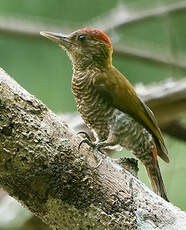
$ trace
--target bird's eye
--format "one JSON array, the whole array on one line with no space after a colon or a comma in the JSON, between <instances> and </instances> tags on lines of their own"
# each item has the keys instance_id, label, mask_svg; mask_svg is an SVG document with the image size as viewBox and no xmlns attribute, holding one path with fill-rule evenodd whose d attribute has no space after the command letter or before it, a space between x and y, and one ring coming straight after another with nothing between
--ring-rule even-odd
<instances>
[{"instance_id":1,"label":"bird's eye","mask_svg":"<svg viewBox=\"0 0 186 230\"><path fill-rule=\"evenodd\" d=\"M85 35L84 34L80 34L79 36L78 34L78 39L81 41L85 40Z\"/></svg>"}]
</instances>

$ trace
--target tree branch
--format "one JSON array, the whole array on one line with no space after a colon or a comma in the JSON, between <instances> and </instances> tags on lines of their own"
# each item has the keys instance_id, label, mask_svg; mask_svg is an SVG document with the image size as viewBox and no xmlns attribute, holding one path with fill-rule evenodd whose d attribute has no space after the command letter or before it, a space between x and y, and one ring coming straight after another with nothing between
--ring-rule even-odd
<instances>
[{"instance_id":1,"label":"tree branch","mask_svg":"<svg viewBox=\"0 0 186 230\"><path fill-rule=\"evenodd\" d=\"M111 30L120 28L127 25L138 22L141 22L145 20L149 20L150 18L163 16L166 14L168 14L182 11L186 9L186 1L181 1L183 2L177 2L170 4L160 6L155 8L149 9L139 12L134 8L133 11L128 9L127 5L123 4L120 4L115 8L108 14L102 17L100 17L96 20L94 20L89 24L93 24L95 28L96 27L100 28L105 31L108 32ZM130 3L129 6L130 8Z\"/></svg>"},{"instance_id":2,"label":"tree branch","mask_svg":"<svg viewBox=\"0 0 186 230\"><path fill-rule=\"evenodd\" d=\"M36 215L54 229L105 229L113 230L126 229L137 229L137 227L143 229L183 229L186 224L186 214L156 195L128 172L119 165L112 162L110 158L106 158L98 169L94 169L97 163L90 148L85 145L78 151L78 146L80 139L69 129L67 125L59 120L57 116L47 109L47 107L21 87L1 69L0 74L0 151L0 184L10 195L14 197L31 210Z\"/></svg>"},{"instance_id":3,"label":"tree branch","mask_svg":"<svg viewBox=\"0 0 186 230\"><path fill-rule=\"evenodd\" d=\"M186 123L183 122L178 120L174 120L176 121L172 121L170 124L163 128L163 132L164 131L171 136L175 137L176 138L181 140L186 141Z\"/></svg>"},{"instance_id":4,"label":"tree branch","mask_svg":"<svg viewBox=\"0 0 186 230\"><path fill-rule=\"evenodd\" d=\"M154 17L160 16L174 12L178 12L186 9L186 2L184 1L182 2L174 3L164 7L158 7L154 9L146 10L142 12L129 12L124 5L120 5L114 9L107 15L99 18L88 23L88 26L98 28L106 32L116 29L129 24L149 19L149 18ZM40 31L46 30L49 31L63 31L63 33L69 33L73 31L72 26L68 27L69 26L58 26L59 22L47 19L39 19L44 22L38 23L34 23L30 20L25 19L23 20L13 17L7 17L0 16L0 32L2 33L18 35L31 37L40 38ZM185 71L186 67L185 60L177 61L170 56L168 57L158 55L154 55L152 51L143 52L143 51L129 47L114 46L114 55L121 57L129 57L146 61L170 67L181 69ZM80 27L76 24L74 28Z\"/></svg>"},{"instance_id":5,"label":"tree branch","mask_svg":"<svg viewBox=\"0 0 186 230\"><path fill-rule=\"evenodd\" d=\"M10 34L22 36L33 37L40 38L40 31L46 30L49 31L63 31L63 33L68 33L72 32L72 28L66 27L68 26L63 26L63 28L62 30L62 26L58 26L59 22L60 21L56 22L55 20L44 19L42 18L43 21L41 22L34 22L30 19L28 19L28 17L23 19L23 18L8 16L0 16L0 32L6 34Z\"/></svg>"},{"instance_id":6,"label":"tree branch","mask_svg":"<svg viewBox=\"0 0 186 230\"><path fill-rule=\"evenodd\" d=\"M186 79L182 78L184 79L176 80L172 80L170 79L166 81L156 84L157 83L147 86L140 84L139 83L136 87L136 91L151 109L155 114L155 115L159 122L161 128L163 128L167 126L172 122L173 122L178 119L181 113L186 111Z\"/></svg>"},{"instance_id":7,"label":"tree branch","mask_svg":"<svg viewBox=\"0 0 186 230\"><path fill-rule=\"evenodd\" d=\"M181 69L185 71L186 69L185 59L181 61L178 61L174 60L171 56L167 57L162 56L153 54L153 52L151 51L143 51L139 49L129 47L119 46L114 46L114 52L113 54L117 57L121 58L124 57L128 57L142 60L146 62L155 63L159 65L164 66L176 68Z\"/></svg>"},{"instance_id":8,"label":"tree branch","mask_svg":"<svg viewBox=\"0 0 186 230\"><path fill-rule=\"evenodd\" d=\"M186 3L185 1L179 2L171 4L168 4L168 6L163 6L141 12L129 12L123 4L119 5L106 15L102 17L98 17L98 19L95 19L88 23L88 25L94 27L99 28L107 32L113 29L116 29L129 24L145 20L150 18L155 17L174 12L178 12L186 9ZM19 17L5 16L0 16L0 31L6 33L12 33L16 34L32 36L39 36L39 32L46 29L46 30L57 31L62 31L61 26L57 26L62 23L58 20L53 20L46 18L39 18L39 20L43 22L39 23L33 23L31 17L28 21L28 17L19 19ZM68 28L63 28L63 32L68 32L66 33L72 32L72 28L66 27ZM77 29L77 23L76 26Z\"/></svg>"}]
</instances>

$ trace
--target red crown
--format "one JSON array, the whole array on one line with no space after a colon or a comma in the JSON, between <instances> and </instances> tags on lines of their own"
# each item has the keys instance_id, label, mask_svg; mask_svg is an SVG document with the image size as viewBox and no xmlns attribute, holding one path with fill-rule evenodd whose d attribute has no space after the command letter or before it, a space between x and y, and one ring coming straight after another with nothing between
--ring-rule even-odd
<instances>
[{"instance_id":1,"label":"red crown","mask_svg":"<svg viewBox=\"0 0 186 230\"><path fill-rule=\"evenodd\" d=\"M103 32L97 29L93 28L84 28L79 31L81 31L89 34L96 37L96 38L106 41L109 46L111 46L111 42L108 36Z\"/></svg>"}]
</instances>

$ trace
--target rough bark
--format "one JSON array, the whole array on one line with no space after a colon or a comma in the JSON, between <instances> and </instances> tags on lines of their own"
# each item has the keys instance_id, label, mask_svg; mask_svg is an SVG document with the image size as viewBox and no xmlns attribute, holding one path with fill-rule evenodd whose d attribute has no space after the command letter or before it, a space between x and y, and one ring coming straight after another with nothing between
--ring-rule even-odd
<instances>
[{"instance_id":1,"label":"rough bark","mask_svg":"<svg viewBox=\"0 0 186 230\"><path fill-rule=\"evenodd\" d=\"M29 209L53 229L74 229L78 230L83 229L107 229L111 230L128 229L186 229L186 214L171 204L166 202L151 191L137 179L119 165L106 158L98 169L94 169L97 163L90 148L85 145L78 151L78 145L81 139L64 123L41 102L21 87L1 69L0 72L0 186Z\"/></svg>"}]
</instances>

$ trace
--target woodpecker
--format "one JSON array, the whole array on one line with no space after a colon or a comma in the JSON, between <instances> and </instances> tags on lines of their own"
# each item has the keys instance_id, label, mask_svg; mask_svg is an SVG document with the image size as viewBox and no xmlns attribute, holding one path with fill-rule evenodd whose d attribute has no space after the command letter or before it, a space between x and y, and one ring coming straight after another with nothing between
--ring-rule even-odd
<instances>
[{"instance_id":1,"label":"woodpecker","mask_svg":"<svg viewBox=\"0 0 186 230\"><path fill-rule=\"evenodd\" d=\"M162 134L153 113L150 109L137 95L134 88L124 76L112 64L112 56L113 50L111 42L108 36L103 32L94 28L85 28L75 31L69 35L65 35L61 33L45 32L41 32L42 35L52 40L65 50L71 59L73 67L72 86L72 90L78 110L87 126L93 131L96 136L96 141L93 146L100 150L106 148L118 146L123 147L131 151L142 163L145 167L151 183L153 191L168 201L165 188L158 163L157 156L161 157L165 162L169 162L168 154ZM90 139L85 142L89 143Z\"/></svg>"}]
</instances>

